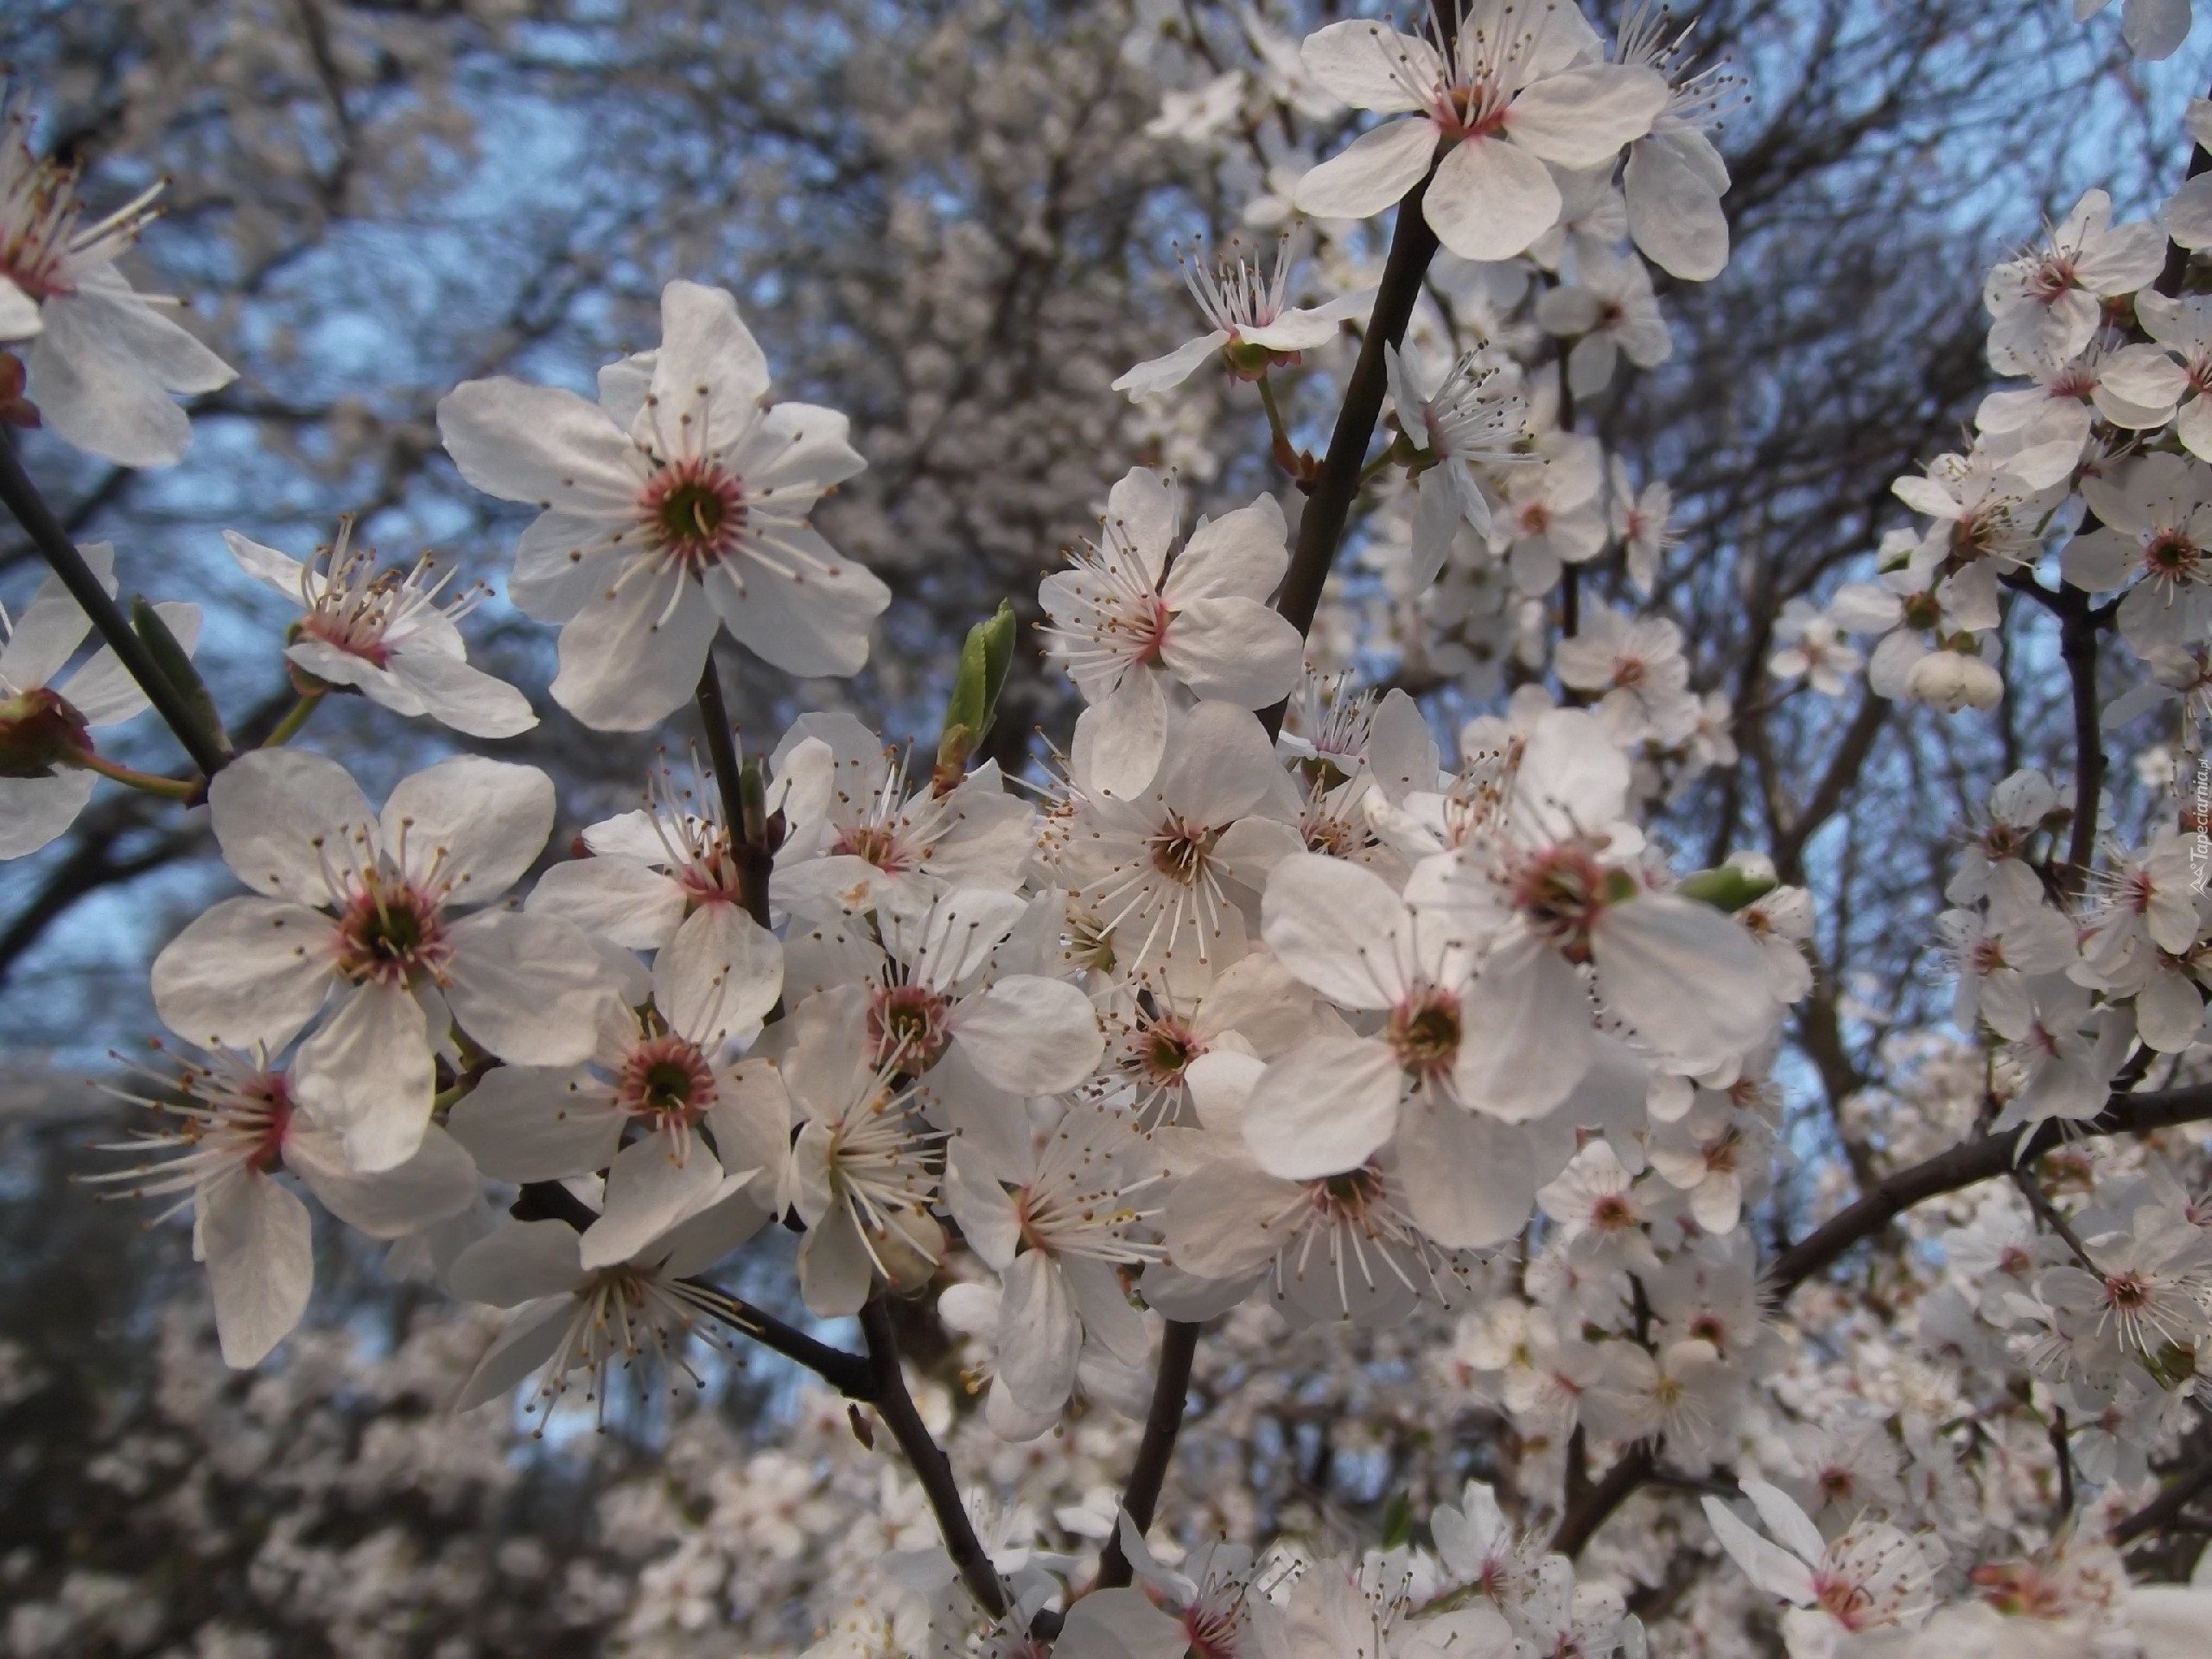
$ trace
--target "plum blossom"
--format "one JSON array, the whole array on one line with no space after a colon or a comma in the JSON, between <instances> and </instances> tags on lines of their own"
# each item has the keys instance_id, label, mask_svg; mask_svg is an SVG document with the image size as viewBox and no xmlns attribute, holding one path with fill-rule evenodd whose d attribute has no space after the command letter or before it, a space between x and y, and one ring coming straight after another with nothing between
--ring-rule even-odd
<instances>
[{"instance_id":1,"label":"plum blossom","mask_svg":"<svg viewBox=\"0 0 2212 1659\"><path fill-rule=\"evenodd\" d=\"M59 677L92 626L89 619L57 576L48 576L13 624L0 610L0 860L35 853L67 831L92 798L99 764L90 730L123 723L147 709L148 699L111 648L104 645L67 677ZM155 607L177 642L188 652L196 645L201 622L198 606L165 601ZM79 550L86 564L106 593L116 592L112 545L99 542Z\"/></svg>"},{"instance_id":2,"label":"plum blossom","mask_svg":"<svg viewBox=\"0 0 2212 1659\"><path fill-rule=\"evenodd\" d=\"M1263 274L1257 260L1248 261L1233 243L1230 257L1209 265L1198 254L1180 257L1184 280L1210 328L1208 332L1162 357L1140 363L1112 383L1112 390L1125 391L1134 399L1164 391L1181 383L1218 353L1237 378L1254 378L1274 365L1300 363L1302 354L1336 337L1343 322L1363 320L1373 302L1373 289L1360 290L1308 308L1290 306L1290 274L1296 256L1291 238L1280 240L1272 274Z\"/></svg>"},{"instance_id":3,"label":"plum blossom","mask_svg":"<svg viewBox=\"0 0 2212 1659\"><path fill-rule=\"evenodd\" d=\"M334 1215L373 1238L398 1238L465 1211L477 1198L476 1172L465 1151L441 1129L429 1128L412 1158L388 1170L368 1174L354 1169L337 1135L299 1109L285 1072L255 1057L214 1050L199 1059L178 1058L173 1074L146 1070L140 1090L118 1089L118 1096L176 1120L176 1128L140 1132L100 1149L130 1154L140 1160L129 1168L97 1173L85 1179L116 1187L111 1197L179 1197L168 1214L188 1209L194 1218L194 1256L207 1266L225 1363L241 1369L255 1366L298 1325L314 1280L309 1211L276 1174L290 1173Z\"/></svg>"},{"instance_id":4,"label":"plum blossom","mask_svg":"<svg viewBox=\"0 0 2212 1659\"><path fill-rule=\"evenodd\" d=\"M1159 474L1135 467L1109 493L1103 543L1070 554L1074 569L1046 577L1039 590L1048 652L1065 665L1090 704L1078 723L1077 741L1089 748L1090 783L1103 794L1126 800L1140 796L1158 772L1166 747L1171 701L1178 688L1195 697L1257 710L1289 695L1302 672L1302 642L1296 629L1266 602L1289 563L1282 511L1271 495L1198 526L1170 561L1177 528L1176 495Z\"/></svg>"},{"instance_id":5,"label":"plum blossom","mask_svg":"<svg viewBox=\"0 0 2212 1659\"><path fill-rule=\"evenodd\" d=\"M1834 1652L1837 1636L1920 1624L1934 1608L1936 1564L1923 1542L1894 1527L1878 1522L1860 1521L1830 1542L1781 1489L1746 1478L1738 1484L1773 1538L1755 1531L1716 1497L1706 1497L1701 1505L1720 1543L1755 1586L1792 1605L1783 1623L1792 1659L1822 1659Z\"/></svg>"},{"instance_id":6,"label":"plum blossom","mask_svg":"<svg viewBox=\"0 0 2212 1659\"><path fill-rule=\"evenodd\" d=\"M439 403L440 434L464 478L484 493L542 510L518 546L510 596L528 616L561 627L555 698L588 725L617 731L651 728L690 697L721 627L773 666L800 677L852 675L866 661L870 623L888 604L888 591L871 573L838 556L806 519L823 494L862 469L842 413L800 403L761 406L770 382L765 358L727 291L677 281L662 292L663 344L601 372L599 401L505 378L467 382Z\"/></svg>"},{"instance_id":7,"label":"plum blossom","mask_svg":"<svg viewBox=\"0 0 2212 1659\"><path fill-rule=\"evenodd\" d=\"M99 220L86 223L75 171L35 156L30 146L31 116L13 100L0 111L0 340L30 340L28 381L43 424L73 446L124 467L158 467L179 461L190 442L190 422L171 397L214 391L236 378L236 372L164 313L180 302L136 292L114 266L154 216L161 181Z\"/></svg>"},{"instance_id":8,"label":"plum blossom","mask_svg":"<svg viewBox=\"0 0 2212 1659\"><path fill-rule=\"evenodd\" d=\"M1392 401L1401 429L1424 455L1414 474L1414 573L1408 579L1414 591L1428 587L1442 567L1461 523L1485 539L1491 532L1491 512L1475 467L1509 465L1529 459L1521 447L1528 421L1527 405L1505 370L1472 353L1459 358L1433 385L1392 346L1385 350L1385 364Z\"/></svg>"},{"instance_id":9,"label":"plum blossom","mask_svg":"<svg viewBox=\"0 0 2212 1659\"><path fill-rule=\"evenodd\" d=\"M1649 67L1604 62L1594 32L1577 8L1514 0L1464 0L1448 48L1431 31L1418 38L1363 19L1333 22L1306 38L1301 55L1315 79L1350 106L1398 118L1361 135L1347 149L1309 172L1296 188L1297 208L1322 219L1362 219L1395 203L1436 168L1422 200L1424 215L1446 249L1469 260L1503 260L1524 251L1559 220L1563 199L1547 163L1586 169L1611 162L1624 145L1647 134L1670 98L1667 81Z\"/></svg>"},{"instance_id":10,"label":"plum blossom","mask_svg":"<svg viewBox=\"0 0 2212 1659\"><path fill-rule=\"evenodd\" d=\"M2202 637L2212 599L2212 469L2185 456L2154 453L2139 457L2104 477L2084 477L2080 489L2104 527L2076 537L2065 547L2062 568L2067 583L2101 594L2128 586L2118 618L2124 637L2139 650L2153 646L2177 647Z\"/></svg>"},{"instance_id":11,"label":"plum blossom","mask_svg":"<svg viewBox=\"0 0 2212 1659\"><path fill-rule=\"evenodd\" d=\"M440 598L457 572L432 582L433 558L426 551L406 573L377 571L373 548L353 546L351 517L341 519L334 542L305 565L234 531L225 532L226 543L245 572L300 607L304 614L290 626L285 656L308 687L355 690L404 718L426 715L455 730L486 739L514 736L536 726L537 721L520 691L466 663L466 649L456 624L489 593L480 586L442 605Z\"/></svg>"},{"instance_id":12,"label":"plum blossom","mask_svg":"<svg viewBox=\"0 0 2212 1659\"><path fill-rule=\"evenodd\" d=\"M548 837L555 809L552 782L537 769L467 756L441 762L400 782L378 814L338 763L307 752L272 748L242 756L218 775L209 791L217 841L231 869L254 893L219 901L165 946L152 969L156 1007L173 1031L203 1046L278 1049L322 1015L291 1062L291 1088L302 1107L342 1137L349 1157L364 1173L392 1168L413 1156L429 1122L438 1053L452 1053L449 1024L490 1053L522 1065L575 1065L588 1057L616 985L582 935L564 920L503 911L455 912L497 899L525 870Z\"/></svg>"},{"instance_id":13,"label":"plum blossom","mask_svg":"<svg viewBox=\"0 0 2212 1659\"><path fill-rule=\"evenodd\" d=\"M1993 267L1984 285L1984 301L1993 319L1989 338L1990 364L2001 373L2029 373L2042 358L2070 359L2089 344L2100 321L2100 301L2148 286L2159 274L2165 260L2164 235L2158 226L2144 220L2113 226L2111 196L2101 188L2086 191L2061 225L2048 231L2043 247Z\"/></svg>"}]
</instances>

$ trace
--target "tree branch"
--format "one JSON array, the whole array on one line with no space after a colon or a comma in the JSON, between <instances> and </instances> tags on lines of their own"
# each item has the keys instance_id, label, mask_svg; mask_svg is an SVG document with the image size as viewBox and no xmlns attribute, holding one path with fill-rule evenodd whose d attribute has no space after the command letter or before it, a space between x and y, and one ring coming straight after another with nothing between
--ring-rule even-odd
<instances>
[{"instance_id":1,"label":"tree branch","mask_svg":"<svg viewBox=\"0 0 2212 1659\"><path fill-rule=\"evenodd\" d=\"M1141 1534L1151 1525L1185 1409L1199 1327L1197 1323L1169 1320L1163 1336L1159 1369L1141 1443L1124 1494L1122 1506ZM1097 1583L1099 1589L1129 1586L1134 1571L1121 1546L1118 1528L1103 1554Z\"/></svg>"},{"instance_id":2,"label":"tree branch","mask_svg":"<svg viewBox=\"0 0 2212 1659\"><path fill-rule=\"evenodd\" d=\"M859 1317L868 1348L872 1391L868 1397L904 1452L935 1514L948 1552L975 1599L995 1618L1002 1618L1009 1608L1003 1585L980 1542L957 1489L949 1460L924 1424L906 1387L899 1363L897 1339L887 1305L878 1296L864 1306Z\"/></svg>"},{"instance_id":3,"label":"tree branch","mask_svg":"<svg viewBox=\"0 0 2212 1659\"><path fill-rule=\"evenodd\" d=\"M1805 1280L1820 1272L1905 1211L1928 1199L2005 1175L2016 1163L2024 1169L2066 1138L2067 1131L2054 1119L2030 1132L2024 1146L2020 1134L1982 1135L1887 1177L1843 1211L1786 1250L1775 1261L1765 1280L1770 1300L1778 1303ZM2113 1096L2100 1118L2068 1126L2075 1135L2088 1137L2142 1133L2212 1118L2212 1084L2155 1092Z\"/></svg>"},{"instance_id":4,"label":"tree branch","mask_svg":"<svg viewBox=\"0 0 2212 1659\"><path fill-rule=\"evenodd\" d=\"M739 880L741 903L763 930L769 926L769 883L772 868L772 850L767 847L764 826L756 822L760 816L749 801L730 720L710 645L697 690L696 699Z\"/></svg>"},{"instance_id":5,"label":"tree branch","mask_svg":"<svg viewBox=\"0 0 2212 1659\"><path fill-rule=\"evenodd\" d=\"M1656 1466L1656 1451L1653 1442L1643 1442L1629 1450L1567 1510L1550 1540L1550 1550L1576 1558L1611 1513L1649 1477Z\"/></svg>"},{"instance_id":6,"label":"tree branch","mask_svg":"<svg viewBox=\"0 0 2212 1659\"><path fill-rule=\"evenodd\" d=\"M218 734L206 730L177 688L160 669L113 599L107 594L24 470L12 441L0 437L0 499L31 538L40 553L85 612L105 644L111 649L205 778L212 779L231 759Z\"/></svg>"},{"instance_id":7,"label":"tree branch","mask_svg":"<svg viewBox=\"0 0 2212 1659\"><path fill-rule=\"evenodd\" d=\"M1402 339L1427 270L1440 245L1422 212L1426 180L1402 200L1389 254L1369 322L1329 446L1300 519L1296 543L1277 601L1277 610L1304 635L1309 631L1359 486L1366 451L1374 434L1387 387L1386 347L1395 348ZM1271 736L1280 732L1287 702L1264 711L1261 716Z\"/></svg>"}]
</instances>

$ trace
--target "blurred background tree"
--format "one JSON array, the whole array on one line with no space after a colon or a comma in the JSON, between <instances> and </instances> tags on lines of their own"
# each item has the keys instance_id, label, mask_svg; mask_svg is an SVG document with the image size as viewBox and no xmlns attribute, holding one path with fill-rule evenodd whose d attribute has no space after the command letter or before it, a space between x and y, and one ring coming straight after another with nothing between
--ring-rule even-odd
<instances>
[{"instance_id":1,"label":"blurred background tree","mask_svg":"<svg viewBox=\"0 0 2212 1659\"><path fill-rule=\"evenodd\" d=\"M1205 377L1157 405L1131 408L1107 383L1192 333L1178 247L1274 234L1281 188L1344 122L1299 83L1294 41L1335 6L1136 0L837 0L725 6L702 0L22 0L0 9L0 48L51 151L82 163L96 200L169 176L168 217L145 238L139 284L181 295L240 379L196 406L191 455L160 474L104 467L31 435L26 454L79 539L114 541L128 585L201 602L214 620L200 658L235 725L273 722L286 686L264 626L276 612L224 550L226 527L304 556L346 514L396 563L423 550L496 587L521 515L464 488L436 444L435 402L460 379L507 372L588 390L597 366L652 336L660 284L678 275L731 287L770 353L780 391L848 410L869 467L819 518L895 592L865 676L792 692L732 655L724 670L747 740L764 749L801 708L850 706L896 736L934 730L950 642L1005 595L1032 622L1036 586L1131 461L1171 466L1202 509L1287 486L1238 389ZM1717 282L1662 286L1675 353L1577 413L1679 505L1658 594L1689 641L1697 690L1729 696L1736 755L1678 793L1657 831L1693 859L1757 849L1819 893L1818 987L1791 1038L1791 1144L1804 1155L1776 1217L1880 1172L1891 1153L1862 1103L1905 1086L1892 1037L1941 1019L1942 987L1920 955L1961 820L1998 776L2068 752L2063 677L2017 671L1999 715L1974 722L1777 683L1766 667L1784 606L1868 571L1897 476L1957 442L1986 385L1980 272L2094 182L2139 214L2180 178L2180 104L2206 79L2201 55L2146 69L2055 0L1718 0L1697 9L1697 48L1749 82L1725 132L1734 256ZM104 794L67 838L0 872L0 1031L18 1075L5 1162L0 1589L16 1653L581 1653L622 1625L706 1652L732 1605L762 1643L808 1637L800 1579L684 1578L683 1529L734 1525L710 1471L762 1413L814 1410L784 1389L715 1371L704 1412L620 1415L607 1440L529 1449L437 1409L482 1334L361 1261L326 1268L340 1290L268 1376L223 1375L174 1229L152 1236L62 1182L94 1111L63 1080L150 1029L143 964L198 897L223 883L204 829L139 798ZM1472 1410L1456 1434L1421 1422L1407 1377L1369 1339L1311 1357L1321 1381L1192 1422L1186 1481L1248 1483L1261 1531L1304 1512L1374 1536L1389 1497L1508 1456ZM652 744L585 733L543 697L551 642L493 600L478 613L474 650L531 693L546 723L499 751L554 773L571 829L632 801ZM1034 767L1072 718L1070 694L1024 649L993 741L1009 772ZM362 764L372 795L454 740L427 728L370 748L337 698L312 733ZM1442 730L1500 696L1496 676L1444 674L1414 654L1375 666L1422 694ZM1348 354L1314 353L1291 421L1318 448ZM833 1416L790 1508L856 1474ZM0 598L18 603L37 580L29 547L0 534ZM2056 660L2046 618L2017 617L2005 636L2023 668ZM1348 556L1340 604L1388 611L1387 582ZM1447 260L1429 329L1473 327ZM609 1497L632 1478L675 1507L648 1525ZM1380 253L1355 238L1321 251L1349 279ZM1586 607L1624 580L1612 556L1582 582ZM166 766L165 737L145 730L128 759ZM1391 508L1373 502L1362 535L1387 543ZM671 1433L698 1461L657 1465Z\"/></svg>"}]
</instances>

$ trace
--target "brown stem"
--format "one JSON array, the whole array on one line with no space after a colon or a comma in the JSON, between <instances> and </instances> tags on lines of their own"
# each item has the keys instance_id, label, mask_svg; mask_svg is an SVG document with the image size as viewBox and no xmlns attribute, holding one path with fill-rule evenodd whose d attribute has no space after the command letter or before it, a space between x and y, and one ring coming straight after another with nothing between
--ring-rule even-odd
<instances>
[{"instance_id":1,"label":"brown stem","mask_svg":"<svg viewBox=\"0 0 2212 1659\"><path fill-rule=\"evenodd\" d=\"M1296 544L1277 601L1277 610L1303 634L1309 631L1359 487L1366 452L1376 429L1387 386L1386 349L1399 346L1439 244L1422 212L1426 180L1402 200L1376 298L1326 454L1315 477L1299 527ZM1271 736L1280 732L1287 702L1264 710L1261 716Z\"/></svg>"},{"instance_id":2,"label":"brown stem","mask_svg":"<svg viewBox=\"0 0 2212 1659\"><path fill-rule=\"evenodd\" d=\"M1124 1495L1122 1506L1141 1534L1151 1525L1185 1413L1199 1328L1196 1323L1169 1320L1162 1341L1159 1369L1141 1443ZM1103 1553L1096 1587L1124 1587L1132 1582L1133 1569L1123 1551L1117 1529Z\"/></svg>"},{"instance_id":3,"label":"brown stem","mask_svg":"<svg viewBox=\"0 0 2212 1659\"><path fill-rule=\"evenodd\" d=\"M11 440L0 435L0 499L27 533L41 554L175 735L205 778L212 778L232 757L216 734L207 731L176 688L157 665L122 611L90 569L22 467Z\"/></svg>"},{"instance_id":4,"label":"brown stem","mask_svg":"<svg viewBox=\"0 0 2212 1659\"><path fill-rule=\"evenodd\" d=\"M2140 1133L2212 1118L2212 1085L2198 1085L2150 1093L2114 1095L2100 1117L2062 1129L2057 1121L2048 1121L2026 1135L2024 1146L2020 1132L1980 1135L1886 1177L1846 1209L1781 1254L1770 1269L1766 1281L1769 1297L1777 1302L1907 1210L1928 1199L2004 1175L2017 1163L2024 1169L2071 1134L2088 1138Z\"/></svg>"},{"instance_id":5,"label":"brown stem","mask_svg":"<svg viewBox=\"0 0 2212 1659\"><path fill-rule=\"evenodd\" d=\"M1652 1442L1642 1442L1627 1452L1600 1478L1569 1506L1550 1540L1550 1550L1576 1558L1611 1513L1649 1477L1656 1466L1656 1447Z\"/></svg>"},{"instance_id":6,"label":"brown stem","mask_svg":"<svg viewBox=\"0 0 2212 1659\"><path fill-rule=\"evenodd\" d=\"M906 1387L899 1363L896 1332L887 1304L880 1297L869 1300L859 1316L867 1346L871 1380L869 1399L901 1448L921 1485L936 1517L948 1552L973 1597L994 1619L1004 1618L1009 1607L1003 1584L982 1547L958 1491L949 1459L925 1425Z\"/></svg>"},{"instance_id":7,"label":"brown stem","mask_svg":"<svg viewBox=\"0 0 2212 1659\"><path fill-rule=\"evenodd\" d=\"M2156 1530L2179 1518L2190 1502L2212 1486L2212 1458L2209 1458L2181 1474L2146 1505L2120 1521L2107 1535L2114 1547L2124 1546Z\"/></svg>"}]
</instances>

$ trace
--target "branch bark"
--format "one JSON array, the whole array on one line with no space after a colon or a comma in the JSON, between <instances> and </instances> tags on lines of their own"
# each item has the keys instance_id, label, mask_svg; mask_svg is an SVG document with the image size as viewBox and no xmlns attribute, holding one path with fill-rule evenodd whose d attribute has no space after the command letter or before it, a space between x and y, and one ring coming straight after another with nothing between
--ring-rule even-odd
<instances>
[{"instance_id":1,"label":"branch bark","mask_svg":"<svg viewBox=\"0 0 2212 1659\"><path fill-rule=\"evenodd\" d=\"M1889 1176L1840 1213L1783 1252L1772 1265L1766 1281L1769 1298L1777 1303L1807 1279L1820 1272L1907 1210L1931 1198L2005 1175L2016 1163L2024 1169L2067 1137L2055 1119L2030 1132L2024 1147L2018 1133L1980 1135ZM2133 1134L2212 1119L2212 1084L2113 1096L2101 1117L2069 1126L2075 1134L2089 1138Z\"/></svg>"},{"instance_id":2,"label":"branch bark","mask_svg":"<svg viewBox=\"0 0 2212 1659\"><path fill-rule=\"evenodd\" d=\"M0 500L29 535L38 551L85 612L105 644L111 649L204 777L211 779L231 759L219 735L207 730L178 690L161 670L118 605L101 585L22 467L12 441L0 437Z\"/></svg>"},{"instance_id":3,"label":"branch bark","mask_svg":"<svg viewBox=\"0 0 2212 1659\"><path fill-rule=\"evenodd\" d=\"M1170 1320L1163 1335L1160 1365L1142 1436L1122 1503L1141 1534L1151 1525L1184 1416L1199 1329L1196 1323ZM1097 1583L1099 1588L1124 1587L1132 1582L1133 1568L1122 1549L1118 1529L1103 1553Z\"/></svg>"}]
</instances>

